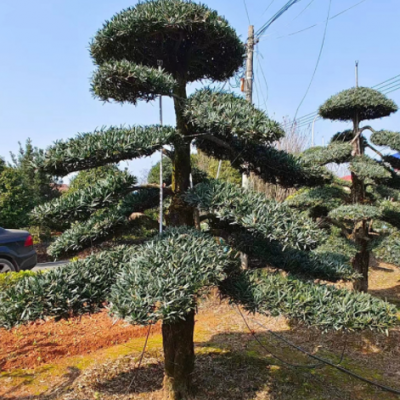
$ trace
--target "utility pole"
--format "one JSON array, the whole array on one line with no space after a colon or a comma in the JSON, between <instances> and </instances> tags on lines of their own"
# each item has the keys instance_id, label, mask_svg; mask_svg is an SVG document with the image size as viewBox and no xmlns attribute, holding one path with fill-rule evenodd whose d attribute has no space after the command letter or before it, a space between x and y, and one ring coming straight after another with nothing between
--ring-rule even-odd
<instances>
[{"instance_id":1,"label":"utility pole","mask_svg":"<svg viewBox=\"0 0 400 400\"><path fill-rule=\"evenodd\" d=\"M246 98L248 102L253 103L253 71L254 49L255 42L254 33L254 26L250 24L248 31L247 53L246 74L246 86L245 84L246 92Z\"/></svg>"},{"instance_id":2,"label":"utility pole","mask_svg":"<svg viewBox=\"0 0 400 400\"><path fill-rule=\"evenodd\" d=\"M163 149L161 149L160 164L160 200L159 227L159 231L161 235L163 231ZM160 125L162 128L163 124L163 118L162 99L162 95L160 95L159 98L159 107ZM161 71L162 70L163 62L162 60L158 60L157 62L159 70Z\"/></svg>"},{"instance_id":3,"label":"utility pole","mask_svg":"<svg viewBox=\"0 0 400 400\"><path fill-rule=\"evenodd\" d=\"M255 42L254 31L254 26L250 24L248 31L247 53L246 72L245 86L246 96L246 100L251 103L253 103L253 73L254 51ZM248 255L241 252L241 263L242 269L248 269ZM246 174L242 174L242 187L247 189L249 186L249 178Z\"/></svg>"}]
</instances>

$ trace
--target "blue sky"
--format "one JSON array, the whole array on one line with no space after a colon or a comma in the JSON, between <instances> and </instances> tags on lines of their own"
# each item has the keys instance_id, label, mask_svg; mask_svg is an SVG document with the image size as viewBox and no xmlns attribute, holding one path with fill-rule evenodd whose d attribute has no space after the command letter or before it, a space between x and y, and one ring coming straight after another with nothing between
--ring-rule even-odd
<instances>
[{"instance_id":1,"label":"blue sky","mask_svg":"<svg viewBox=\"0 0 400 400\"><path fill-rule=\"evenodd\" d=\"M0 46L2 53L0 68L0 155L8 158L9 151L18 151L18 141L24 142L29 136L37 147L47 147L54 141L75 136L79 132L89 132L100 126L127 124L152 124L158 121L158 104L139 104L136 108L130 105L104 104L93 98L89 90L91 74L94 68L88 52L88 43L105 20L128 6L134 5L137 1L117 0L2 0L0 4ZM298 113L298 118L313 111L331 95L354 85L354 61L360 61L360 85L372 86L400 74L400 26L398 19L400 12L400 0L365 0L362 4L330 21L328 27L325 45L315 78L308 95ZM258 45L255 63L256 83L255 102L260 101L260 107L267 108L269 115L279 121L285 116L293 117L306 90L314 70L321 44L330 0L316 0L299 16L311 0L302 0L271 26ZM249 24L245 11L243 0L203 1L224 15L245 41ZM246 0L251 23L257 28L264 24L287 0ZM321 121L316 124L317 144L327 141L331 135L339 130L346 129L347 125ZM128 165L134 174L140 175L154 163L158 156L132 162ZM374 122L374 126L396 130L400 128L400 114ZM341 12L361 0L332 0L331 16ZM165 100L164 123L174 124L173 108L170 101ZM400 105L400 90L388 95ZM301 33L289 35L315 24L319 25ZM261 68L264 72L268 86L268 99L266 87Z\"/></svg>"}]
</instances>

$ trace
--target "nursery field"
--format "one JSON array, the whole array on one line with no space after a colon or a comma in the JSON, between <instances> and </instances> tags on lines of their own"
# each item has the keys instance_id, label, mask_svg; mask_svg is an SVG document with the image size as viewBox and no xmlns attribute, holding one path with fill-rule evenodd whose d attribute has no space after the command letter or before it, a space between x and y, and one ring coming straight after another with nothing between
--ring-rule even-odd
<instances>
[{"instance_id":1,"label":"nursery field","mask_svg":"<svg viewBox=\"0 0 400 400\"><path fill-rule=\"evenodd\" d=\"M391 330L388 336L371 332L352 334L334 333L322 334L316 330L291 325L282 317L275 318L256 315L255 319L263 324L265 328L257 325L251 317L244 314L251 332L238 311L212 295L201 304L197 317L195 334L196 366L194 380L197 390L196 399L286 400L359 399L367 400L396 399L400 397L380 390L329 367L303 368L317 363L267 332L267 328L312 353L329 360L366 378L400 390L400 328ZM138 368L139 360L148 331L147 327L134 327L112 320L104 313L58 322L48 321L15 328L10 331L0 330L0 399L31 400L147 399L162 400L163 363L162 344L159 326L152 327L143 361ZM381 264L371 270L371 292L400 306L400 270L390 265ZM270 349L278 359L269 354Z\"/></svg>"}]
</instances>

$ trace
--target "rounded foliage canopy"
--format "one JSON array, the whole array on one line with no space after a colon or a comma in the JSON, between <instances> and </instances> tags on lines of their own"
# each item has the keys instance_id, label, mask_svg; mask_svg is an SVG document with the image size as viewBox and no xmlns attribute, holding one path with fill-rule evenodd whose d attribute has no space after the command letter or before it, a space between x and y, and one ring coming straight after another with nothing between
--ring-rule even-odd
<instances>
[{"instance_id":1,"label":"rounded foliage canopy","mask_svg":"<svg viewBox=\"0 0 400 400\"><path fill-rule=\"evenodd\" d=\"M97 64L101 66L105 62L126 60L130 62L154 68L158 67L158 60L162 60L164 71L189 82L207 78L213 80L222 81L228 79L242 66L245 52L245 47L227 21L205 5L179 0L154 0L140 3L117 14L98 31L90 46L91 54Z\"/></svg>"},{"instance_id":2,"label":"rounded foliage canopy","mask_svg":"<svg viewBox=\"0 0 400 400\"><path fill-rule=\"evenodd\" d=\"M355 117L357 112L360 120L370 120L385 117L398 110L397 106L394 102L378 91L364 87L359 87L343 91L327 100L320 108L319 111L320 116L326 119L345 121L352 121Z\"/></svg>"}]
</instances>

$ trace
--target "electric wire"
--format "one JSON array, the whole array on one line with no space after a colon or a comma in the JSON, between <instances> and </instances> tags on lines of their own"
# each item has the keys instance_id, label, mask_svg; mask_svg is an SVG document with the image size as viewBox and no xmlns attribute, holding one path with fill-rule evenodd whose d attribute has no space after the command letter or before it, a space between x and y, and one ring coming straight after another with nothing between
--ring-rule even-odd
<instances>
[{"instance_id":1,"label":"electric wire","mask_svg":"<svg viewBox=\"0 0 400 400\"><path fill-rule=\"evenodd\" d=\"M246 0L243 0L244 5L248 21L249 25L251 25L251 22L249 14Z\"/></svg>"},{"instance_id":2,"label":"electric wire","mask_svg":"<svg viewBox=\"0 0 400 400\"><path fill-rule=\"evenodd\" d=\"M383 88L379 89L378 90L386 92L387 91L391 90L394 87L399 85L400 84L400 80L395 82L394 82L390 84L384 86L387 88L384 89L384 91ZM390 86L388 87L386 87L386 86Z\"/></svg>"},{"instance_id":3,"label":"electric wire","mask_svg":"<svg viewBox=\"0 0 400 400\"><path fill-rule=\"evenodd\" d=\"M275 0L271 0L270 4L268 6L263 13L262 16L265 15L265 14L269 9L271 7Z\"/></svg>"},{"instance_id":4,"label":"electric wire","mask_svg":"<svg viewBox=\"0 0 400 400\"><path fill-rule=\"evenodd\" d=\"M380 91L385 95L391 93L400 89L400 80L398 83L398 79L400 75L397 75L393 77L382 82L381 83L371 87L372 88ZM314 118L318 115L318 111L313 112L305 115L295 120L298 128L308 125L313 122ZM293 123L293 120L282 125L286 126ZM390 82L390 88L383 84L388 84L386 83ZM380 88L384 88L385 86L386 88L385 90L380 90ZM319 117L317 120L321 119Z\"/></svg>"},{"instance_id":5,"label":"electric wire","mask_svg":"<svg viewBox=\"0 0 400 400\"><path fill-rule=\"evenodd\" d=\"M255 35L256 39L259 39L272 24L282 15L290 8L301 0L290 0L276 13L258 30Z\"/></svg>"},{"instance_id":6,"label":"electric wire","mask_svg":"<svg viewBox=\"0 0 400 400\"><path fill-rule=\"evenodd\" d=\"M372 88L376 88L379 87L384 84L395 79L396 78L400 77L400 75L397 75L385 81L372 87Z\"/></svg>"},{"instance_id":7,"label":"electric wire","mask_svg":"<svg viewBox=\"0 0 400 400\"><path fill-rule=\"evenodd\" d=\"M323 51L325 45L330 16L332 3L332 0L329 0L328 14L327 15L324 32L322 41L318 57L312 77L305 93L298 107L297 108L294 119L295 122L298 112L307 96L311 87L313 82L316 75Z\"/></svg>"},{"instance_id":8,"label":"electric wire","mask_svg":"<svg viewBox=\"0 0 400 400\"><path fill-rule=\"evenodd\" d=\"M316 364L294 364L286 361L274 353L262 343L256 335L255 333L250 327L242 312L239 307L237 305L237 309L245 324L247 328L253 337L262 348L269 354L274 358L286 365L290 366L294 368L309 368L313 369L317 368L322 365L324 365L322 363Z\"/></svg>"},{"instance_id":9,"label":"electric wire","mask_svg":"<svg viewBox=\"0 0 400 400\"><path fill-rule=\"evenodd\" d=\"M292 343L284 337L280 335L275 332L270 330L265 326L256 320L252 319L258 325L263 328L273 336L284 342L290 346L312 358L331 367L335 368L342 372L347 374L357 379L386 391L399 395L400 395L400 390L395 389L381 384L370 380L359 375L349 370L331 362L323 358L319 357Z\"/></svg>"},{"instance_id":10,"label":"electric wire","mask_svg":"<svg viewBox=\"0 0 400 400\"><path fill-rule=\"evenodd\" d=\"M303 32L313 28L320 25L325 22L319 22L312 25L297 31L292 32L284 35L279 36L275 39L279 39L295 35ZM330 16L330 20L332 20L345 13L358 6L366 1L367 0L363 0L359 2L346 9L345 9L331 17Z\"/></svg>"}]
</instances>

